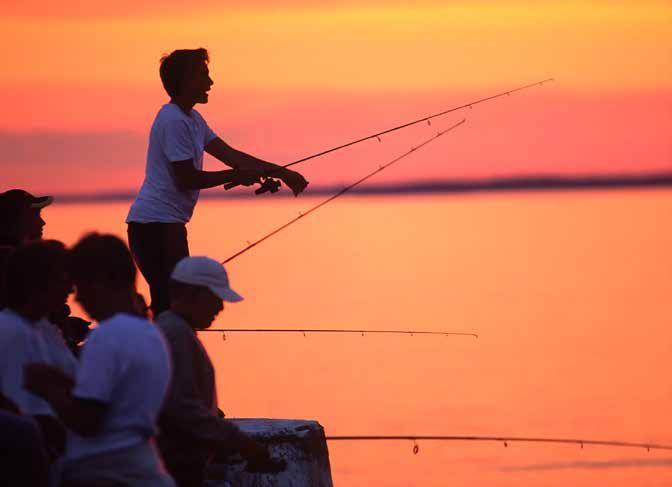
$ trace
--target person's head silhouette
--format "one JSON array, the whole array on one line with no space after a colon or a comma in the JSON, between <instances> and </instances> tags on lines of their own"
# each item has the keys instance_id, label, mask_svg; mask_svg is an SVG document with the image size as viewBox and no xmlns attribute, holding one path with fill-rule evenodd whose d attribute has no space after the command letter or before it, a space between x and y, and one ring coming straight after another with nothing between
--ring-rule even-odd
<instances>
[{"instance_id":1,"label":"person's head silhouette","mask_svg":"<svg viewBox=\"0 0 672 487\"><path fill-rule=\"evenodd\" d=\"M74 246L71 252L71 263L72 275L76 290L76 299L91 318L99 321L106 319L119 312L137 314L136 269L128 248L124 242L116 236L94 233L90 233L81 238Z\"/></svg>"},{"instance_id":2,"label":"person's head silhouette","mask_svg":"<svg viewBox=\"0 0 672 487\"><path fill-rule=\"evenodd\" d=\"M213 259L203 256L188 256L178 262L171 275L171 309L184 317L189 324L195 329L205 329L211 326L212 322L224 308L224 302L238 302L244 299L230 287L228 275L222 264Z\"/></svg>"},{"instance_id":3,"label":"person's head silhouette","mask_svg":"<svg viewBox=\"0 0 672 487\"><path fill-rule=\"evenodd\" d=\"M61 242L50 240L28 242L18 246L9 257L6 270L6 282L7 286L6 295L7 306L33 321L35 321L60 310L64 306L73 287L69 270L69 252Z\"/></svg>"},{"instance_id":4,"label":"person's head silhouette","mask_svg":"<svg viewBox=\"0 0 672 487\"><path fill-rule=\"evenodd\" d=\"M209 74L208 64L209 60L208 50L202 48L197 49L185 49L177 50L161 58L160 75L163 85L171 100L184 108L186 106L192 107L197 103L208 103L208 92L214 83Z\"/></svg>"},{"instance_id":5,"label":"person's head silhouette","mask_svg":"<svg viewBox=\"0 0 672 487\"><path fill-rule=\"evenodd\" d=\"M49 196L36 197L22 189L13 189L0 194L0 245L16 246L26 241L41 239L45 222L41 216L41 209L52 203L53 198Z\"/></svg>"}]
</instances>

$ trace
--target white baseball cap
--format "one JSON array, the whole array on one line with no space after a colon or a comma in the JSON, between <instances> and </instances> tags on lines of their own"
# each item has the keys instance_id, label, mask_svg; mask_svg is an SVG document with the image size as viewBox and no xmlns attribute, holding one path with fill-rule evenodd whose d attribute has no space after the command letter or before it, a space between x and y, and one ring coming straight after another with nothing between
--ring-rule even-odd
<instances>
[{"instance_id":1,"label":"white baseball cap","mask_svg":"<svg viewBox=\"0 0 672 487\"><path fill-rule=\"evenodd\" d=\"M226 271L222 264L215 260L204 256L190 256L184 258L178 262L173 271L171 277L173 280L192 285L207 287L224 301L229 302L235 302L242 301L243 297L230 288L228 276Z\"/></svg>"}]
</instances>

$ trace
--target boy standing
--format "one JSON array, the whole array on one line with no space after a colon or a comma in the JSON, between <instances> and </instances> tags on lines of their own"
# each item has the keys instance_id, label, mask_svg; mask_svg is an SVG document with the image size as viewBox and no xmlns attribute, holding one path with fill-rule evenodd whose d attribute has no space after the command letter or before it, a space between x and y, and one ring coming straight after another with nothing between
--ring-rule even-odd
<instances>
[{"instance_id":1,"label":"boy standing","mask_svg":"<svg viewBox=\"0 0 672 487\"><path fill-rule=\"evenodd\" d=\"M208 92L213 84L208 68L209 57L207 50L201 48L192 50L177 50L161 59L160 75L163 85L171 99L159 111L150 131L145 180L127 216L129 245L139 268L149 285L154 316L169 308L170 299L168 285L171 272L178 261L189 255L186 226L191 217L199 195L199 190L234 183L248 186L260 181L262 177L273 176L283 181L297 196L309 183L298 173L264 161L232 148L214 133L203 118L193 107L198 103L208 103ZM203 155L205 151L233 169L218 171L203 171Z\"/></svg>"}]
</instances>

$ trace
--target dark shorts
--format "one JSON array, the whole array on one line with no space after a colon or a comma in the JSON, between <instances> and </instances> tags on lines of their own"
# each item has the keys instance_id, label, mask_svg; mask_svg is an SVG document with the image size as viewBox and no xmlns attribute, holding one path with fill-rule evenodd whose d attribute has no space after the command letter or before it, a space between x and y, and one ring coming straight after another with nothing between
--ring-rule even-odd
<instances>
[{"instance_id":1,"label":"dark shorts","mask_svg":"<svg viewBox=\"0 0 672 487\"><path fill-rule=\"evenodd\" d=\"M174 223L140 223L130 222L128 226L128 234L129 246L138 267L150 287L151 305L154 317L170 307L170 295L169 286L170 276L177 262L189 255L186 225Z\"/></svg>"}]
</instances>

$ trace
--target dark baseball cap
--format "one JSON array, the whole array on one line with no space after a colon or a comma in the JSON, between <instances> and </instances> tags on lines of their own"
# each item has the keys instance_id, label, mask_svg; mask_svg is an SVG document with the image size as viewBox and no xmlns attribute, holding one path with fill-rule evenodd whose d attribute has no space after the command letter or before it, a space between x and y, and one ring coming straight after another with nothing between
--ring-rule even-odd
<instances>
[{"instance_id":1,"label":"dark baseball cap","mask_svg":"<svg viewBox=\"0 0 672 487\"><path fill-rule=\"evenodd\" d=\"M8 216L24 209L29 208L41 209L49 205L53 202L53 196L42 196L36 197L24 190L18 189L13 189L0 194L0 211L3 215Z\"/></svg>"}]
</instances>

